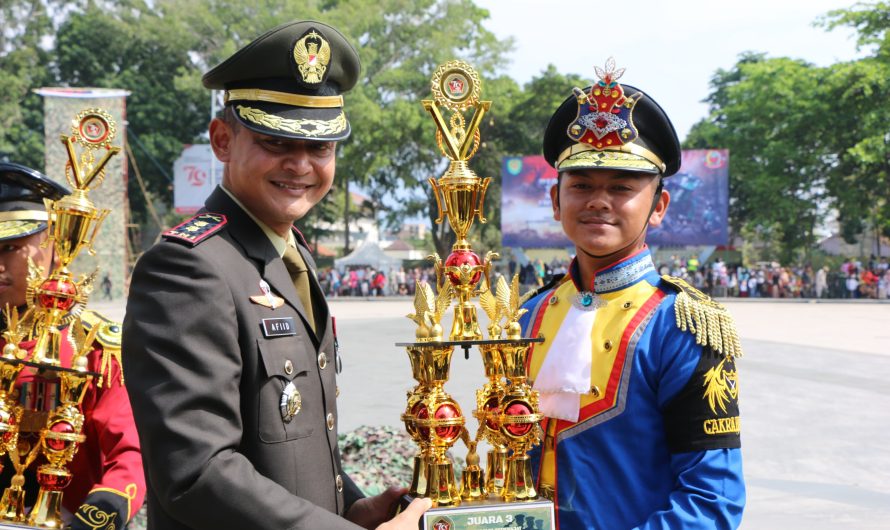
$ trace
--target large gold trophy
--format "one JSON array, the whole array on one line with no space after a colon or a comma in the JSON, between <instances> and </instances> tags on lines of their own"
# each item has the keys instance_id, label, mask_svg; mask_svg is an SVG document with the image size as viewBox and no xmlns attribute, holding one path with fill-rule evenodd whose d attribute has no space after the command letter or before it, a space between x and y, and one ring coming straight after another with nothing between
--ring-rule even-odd
<instances>
[{"instance_id":1,"label":"large gold trophy","mask_svg":"<svg viewBox=\"0 0 890 530\"><path fill-rule=\"evenodd\" d=\"M92 243L108 211L96 208L87 194L103 180L107 163L121 148L110 145L115 135L115 124L110 115L100 109L87 109L76 116L72 123L72 135L62 135L61 139L67 151L66 177L74 192L56 201L45 200L49 216L46 245L52 244L60 264L48 276L31 262L27 292L27 309L20 316L17 308L4 308L7 327L3 334L6 344L0 356L0 456L6 453L16 472L0 501L0 528L5 522L35 528L62 529L61 511L63 490L73 479L66 467L85 438L82 432L84 420L80 404L91 381L101 375L87 370L87 358L100 326L94 325L87 332L80 318L92 290L96 272L76 279L68 267L83 249L94 255ZM48 412L26 410L15 402L15 382L25 367L46 379L57 378L60 404ZM24 473L41 454L45 461L36 471L39 490L35 504L26 516L24 502ZM72 346L74 354L68 367L62 361L61 348L65 326L69 329L66 338ZM35 444L25 440L19 435L27 432L39 435ZM30 353L18 345L29 340L35 341ZM78 145L84 150L78 158L76 150Z\"/></svg>"},{"instance_id":2,"label":"large gold trophy","mask_svg":"<svg viewBox=\"0 0 890 530\"><path fill-rule=\"evenodd\" d=\"M408 432L419 446L408 496L430 498L435 504L420 523L426 530L457 530L520 526L545 530L553 528L553 502L538 499L527 453L541 438L538 396L527 382L526 360L530 345L541 340L522 337L518 320L522 314L517 276L510 282L501 277L493 287L491 276L492 263L499 255L489 251L483 260L472 249L467 236L476 218L486 223L482 207L489 180L478 177L467 164L480 146L479 125L492 102L481 100L481 81L475 70L463 61L451 61L440 66L432 77L433 100L422 101L435 122L438 147L451 163L440 179L430 179L439 209L438 224L447 219L457 238L450 255L443 262L438 255L431 256L436 268L436 290L424 282L417 283L412 319L416 324L416 342L396 344L406 347L417 384L408 394L408 403L402 418ZM477 392L475 416L480 424L472 437L459 404L444 390L454 348L480 348L487 381ZM460 439L468 446L467 464L459 485L446 452ZM484 337L478 321L475 297L489 318L488 337ZM483 473L476 447L483 439L491 446ZM455 301L450 333L446 339L442 319ZM463 113L473 111L468 122ZM447 121L442 112L451 112Z\"/></svg>"}]
</instances>

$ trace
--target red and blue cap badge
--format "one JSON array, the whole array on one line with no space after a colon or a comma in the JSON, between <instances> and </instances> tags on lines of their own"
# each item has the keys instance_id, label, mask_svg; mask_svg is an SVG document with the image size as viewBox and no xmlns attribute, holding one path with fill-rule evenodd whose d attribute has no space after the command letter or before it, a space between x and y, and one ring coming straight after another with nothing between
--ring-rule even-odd
<instances>
[{"instance_id":1,"label":"red and blue cap badge","mask_svg":"<svg viewBox=\"0 0 890 530\"><path fill-rule=\"evenodd\" d=\"M588 144L596 150L607 149L633 142L639 135L633 121L633 110L640 94L626 97L623 87L616 81L624 74L625 68L616 69L614 57L606 60L605 69L594 67L599 81L592 85L587 93L578 88L573 88L578 104L577 118L568 125L567 134L575 142Z\"/></svg>"}]
</instances>

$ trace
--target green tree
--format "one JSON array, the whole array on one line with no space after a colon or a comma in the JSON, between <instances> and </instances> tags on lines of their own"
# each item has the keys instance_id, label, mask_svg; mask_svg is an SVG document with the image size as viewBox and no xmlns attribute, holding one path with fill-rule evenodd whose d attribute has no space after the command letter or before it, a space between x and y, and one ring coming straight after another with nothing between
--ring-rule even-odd
<instances>
[{"instance_id":1,"label":"green tree","mask_svg":"<svg viewBox=\"0 0 890 530\"><path fill-rule=\"evenodd\" d=\"M785 262L793 260L799 251L807 251L815 242L814 232L824 203L828 173L827 158L831 153L825 133L828 124L820 117L829 115L830 104L821 85L827 71L801 61L784 58L768 59L761 54L744 53L732 70L719 70L712 79L712 91L709 97L710 116L693 126L684 144L685 148L728 148L730 152L730 223L734 233L758 234L764 239L775 239L781 243L781 256L775 256Z\"/></svg>"},{"instance_id":2,"label":"green tree","mask_svg":"<svg viewBox=\"0 0 890 530\"><path fill-rule=\"evenodd\" d=\"M834 196L844 239L851 241L868 229L872 231L880 249L880 235L890 236L890 133L887 126L890 121L890 111L885 103L890 95L890 2L858 3L849 9L832 11L819 22L828 29L849 25L858 31L858 46L871 48L875 51L871 56L834 67L826 82L828 95L837 107L832 114L832 135L837 154L828 186Z\"/></svg>"}]
</instances>

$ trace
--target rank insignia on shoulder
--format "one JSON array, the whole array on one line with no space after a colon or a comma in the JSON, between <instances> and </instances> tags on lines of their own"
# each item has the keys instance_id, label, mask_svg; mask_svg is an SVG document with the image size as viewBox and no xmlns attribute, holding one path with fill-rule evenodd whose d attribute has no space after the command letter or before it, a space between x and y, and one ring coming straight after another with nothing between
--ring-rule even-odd
<instances>
[{"instance_id":1,"label":"rank insignia on shoulder","mask_svg":"<svg viewBox=\"0 0 890 530\"><path fill-rule=\"evenodd\" d=\"M191 246L195 246L217 232L225 226L227 222L226 216L221 214L211 213L202 213L170 229L163 233L164 239L180 241Z\"/></svg>"},{"instance_id":2,"label":"rank insignia on shoulder","mask_svg":"<svg viewBox=\"0 0 890 530\"><path fill-rule=\"evenodd\" d=\"M677 327L683 331L687 331L695 335L697 344L712 348L715 351L726 356L741 357L742 351L739 337L732 317L724 306L712 300L709 296L697 289L681 278L663 275L662 280L672 287L677 293L675 304L675 312Z\"/></svg>"}]
</instances>

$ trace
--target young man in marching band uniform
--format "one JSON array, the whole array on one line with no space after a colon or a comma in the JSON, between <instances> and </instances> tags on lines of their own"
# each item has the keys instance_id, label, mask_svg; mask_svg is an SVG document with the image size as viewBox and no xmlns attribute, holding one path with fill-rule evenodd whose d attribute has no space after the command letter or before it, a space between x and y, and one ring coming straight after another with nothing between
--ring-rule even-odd
<instances>
[{"instance_id":1,"label":"young man in marching band uniform","mask_svg":"<svg viewBox=\"0 0 890 530\"><path fill-rule=\"evenodd\" d=\"M745 501L740 445L736 359L741 352L733 322L724 308L681 280L657 274L645 240L647 228L659 226L671 201L662 181L679 170L681 154L678 138L667 115L646 92L617 82L622 73L610 59L605 70L597 69L600 81L583 90L577 89L558 107L546 130L543 147L545 159L559 172L558 183L550 191L554 216L577 249L568 274L538 291L525 305L528 310L522 321L526 335L545 337L529 356L530 377L541 396L545 438L534 454L540 490L556 503L558 526L563 529L600 528L731 528L739 525Z\"/></svg>"}]
</instances>

